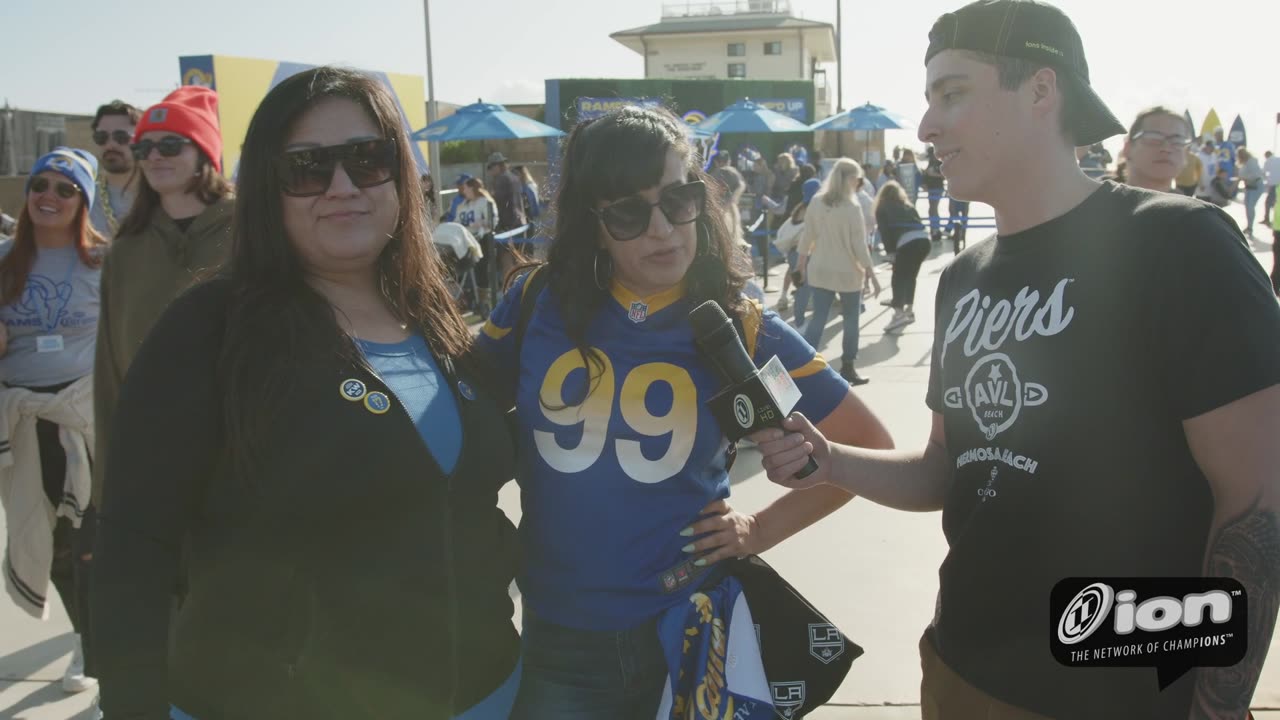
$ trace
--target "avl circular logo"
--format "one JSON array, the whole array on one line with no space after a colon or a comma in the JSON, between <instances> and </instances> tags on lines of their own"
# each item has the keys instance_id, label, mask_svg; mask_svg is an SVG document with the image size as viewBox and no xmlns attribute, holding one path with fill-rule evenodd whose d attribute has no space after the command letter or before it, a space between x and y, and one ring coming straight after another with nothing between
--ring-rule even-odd
<instances>
[{"instance_id":1,"label":"avl circular logo","mask_svg":"<svg viewBox=\"0 0 1280 720\"><path fill-rule=\"evenodd\" d=\"M1106 621L1114 600L1114 589L1105 583L1095 583L1083 589L1075 596L1059 619L1057 632L1059 641L1070 646L1088 638Z\"/></svg>"}]
</instances>

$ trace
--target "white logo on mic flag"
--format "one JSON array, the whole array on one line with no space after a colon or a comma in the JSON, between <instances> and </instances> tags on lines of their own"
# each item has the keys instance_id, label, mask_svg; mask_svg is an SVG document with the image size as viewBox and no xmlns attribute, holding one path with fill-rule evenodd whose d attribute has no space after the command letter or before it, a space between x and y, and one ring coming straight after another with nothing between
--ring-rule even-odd
<instances>
[{"instance_id":1,"label":"white logo on mic flag","mask_svg":"<svg viewBox=\"0 0 1280 720\"><path fill-rule=\"evenodd\" d=\"M735 396L733 408L734 410L735 418L740 426L745 429L751 428L755 419L754 407L749 397L745 394L740 393Z\"/></svg>"}]
</instances>

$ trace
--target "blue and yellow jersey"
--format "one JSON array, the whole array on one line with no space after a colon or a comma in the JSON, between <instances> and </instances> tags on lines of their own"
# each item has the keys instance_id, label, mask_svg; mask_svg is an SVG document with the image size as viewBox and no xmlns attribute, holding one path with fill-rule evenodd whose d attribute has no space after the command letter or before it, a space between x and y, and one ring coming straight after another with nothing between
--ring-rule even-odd
<instances>
[{"instance_id":1,"label":"blue and yellow jersey","mask_svg":"<svg viewBox=\"0 0 1280 720\"><path fill-rule=\"evenodd\" d=\"M523 513L521 533L525 563L519 583L526 601L539 616L559 625L595 630L617 630L631 627L686 599L697 586L694 558L681 550L691 539L679 535L709 502L728 497L727 440L705 402L722 389L714 372L699 356L687 317L692 307L678 289L643 299L615 286L612 301L593 318L585 338L601 362L590 381L581 356L568 337L556 302L547 288L540 293L517 359L514 327L518 322L524 278L508 291L482 331L478 346L514 375L519 425L520 473ZM796 409L816 422L826 417L847 394L848 386L783 319L756 306L742 319L746 344L758 367L777 355L804 395Z\"/></svg>"}]
</instances>

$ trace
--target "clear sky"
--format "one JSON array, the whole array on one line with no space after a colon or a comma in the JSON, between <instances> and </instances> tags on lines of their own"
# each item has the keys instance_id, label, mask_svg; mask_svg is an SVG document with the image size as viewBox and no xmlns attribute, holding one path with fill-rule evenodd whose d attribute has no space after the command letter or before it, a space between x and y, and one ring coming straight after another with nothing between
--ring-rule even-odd
<instances>
[{"instance_id":1,"label":"clear sky","mask_svg":"<svg viewBox=\"0 0 1280 720\"><path fill-rule=\"evenodd\" d=\"M336 64L425 76L426 62L421 0L169 0L0 0L6 62L0 63L0 98L19 108L89 113L101 102L116 96L142 106L154 103L179 83L178 56L214 54ZM1227 126L1240 113L1255 149L1271 149L1280 99L1280 3L1275 0L1231 0L1203 3L1149 3L1138 0L1058 0L1082 33L1095 88L1126 125L1141 107L1160 103L1191 112L1197 127L1212 106ZM658 21L662 0L436 0L431 4L435 94L442 101L542 102L544 78L642 76L642 57L607 37L611 32ZM962 5L962 0L843 0L845 70L842 80L846 108L869 100L916 119L923 111L923 59L929 27L939 14ZM805 18L834 22L836 0L792 0L793 10ZM914 133L890 133L889 144L913 143Z\"/></svg>"}]
</instances>

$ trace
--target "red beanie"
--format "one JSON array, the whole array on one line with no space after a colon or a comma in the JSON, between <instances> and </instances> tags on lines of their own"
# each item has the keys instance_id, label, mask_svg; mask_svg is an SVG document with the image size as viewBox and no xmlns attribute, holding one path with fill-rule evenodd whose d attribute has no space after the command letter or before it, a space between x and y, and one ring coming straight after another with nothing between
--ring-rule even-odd
<instances>
[{"instance_id":1,"label":"red beanie","mask_svg":"<svg viewBox=\"0 0 1280 720\"><path fill-rule=\"evenodd\" d=\"M209 88L190 85L181 87L165 97L163 101L145 110L136 128L132 141L138 142L144 133L152 131L164 131L174 133L190 139L210 160L217 171L221 172L222 139L219 128L217 93Z\"/></svg>"}]
</instances>

